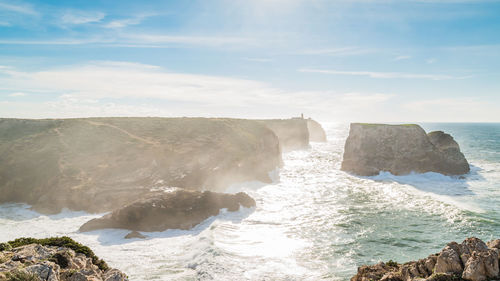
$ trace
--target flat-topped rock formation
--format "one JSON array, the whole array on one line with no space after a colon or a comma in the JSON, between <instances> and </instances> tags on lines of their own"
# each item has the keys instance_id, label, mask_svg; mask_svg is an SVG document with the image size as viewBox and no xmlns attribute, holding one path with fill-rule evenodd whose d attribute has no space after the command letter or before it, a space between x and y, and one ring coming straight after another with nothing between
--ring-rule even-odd
<instances>
[{"instance_id":1,"label":"flat-topped rock formation","mask_svg":"<svg viewBox=\"0 0 500 281\"><path fill-rule=\"evenodd\" d=\"M0 243L0 280L27 280L70 281L127 281L128 277L119 270L109 268L105 262L97 258L89 248L78 243L67 237L62 237L58 238L37 239L29 238L21 238L5 243Z\"/></svg>"},{"instance_id":2,"label":"flat-topped rock formation","mask_svg":"<svg viewBox=\"0 0 500 281\"><path fill-rule=\"evenodd\" d=\"M266 126L270 129L275 133L279 140L280 145L283 152L291 151L292 150L305 149L309 147L309 133L307 120L302 118L294 118L290 119L279 119L257 120Z\"/></svg>"},{"instance_id":3,"label":"flat-topped rock formation","mask_svg":"<svg viewBox=\"0 0 500 281\"><path fill-rule=\"evenodd\" d=\"M381 171L388 171L395 175L408 174L412 172L420 173L435 172L447 175L460 175L470 172L469 165L458 145L451 136L442 132L432 132L428 134L419 126L414 124L402 125L370 124L353 123L350 127L349 135L346 141L341 169L358 175L367 176L377 175Z\"/></svg>"},{"instance_id":4,"label":"flat-topped rock formation","mask_svg":"<svg viewBox=\"0 0 500 281\"><path fill-rule=\"evenodd\" d=\"M429 257L416 261L412 261L402 264L391 261L369 266L360 266L356 275L351 278L351 281L385 280L386 281L411 281L415 280L432 281L458 281L463 280L474 281L499 280L500 276L499 266L500 252L500 239L493 240L487 243L477 238L468 238L460 244L453 242L449 243L440 253L431 255Z\"/></svg>"},{"instance_id":5,"label":"flat-topped rock formation","mask_svg":"<svg viewBox=\"0 0 500 281\"><path fill-rule=\"evenodd\" d=\"M309 140L313 142L326 142L327 140L326 133L321 125L321 124L314 120L309 118L308 120L307 118L307 126L309 134Z\"/></svg>"},{"instance_id":6,"label":"flat-topped rock formation","mask_svg":"<svg viewBox=\"0 0 500 281\"><path fill-rule=\"evenodd\" d=\"M170 186L203 190L223 190L233 183L255 180L271 182L268 173L281 164L280 141L273 132L261 123L252 120L195 118L87 118L82 119L27 120L19 119L0 119L0 202L21 202L31 204L35 210L45 213L57 213L63 208L93 212L111 211L135 200L155 187Z\"/></svg>"},{"instance_id":7,"label":"flat-topped rock formation","mask_svg":"<svg viewBox=\"0 0 500 281\"><path fill-rule=\"evenodd\" d=\"M218 215L221 209L225 208L229 211L239 211L240 205L248 208L255 206L255 201L245 193L230 194L218 193L207 191L204 192L179 189L171 192L162 192L151 194L100 218L94 219L89 221L80 227L79 231L83 232L107 228L116 228L150 232L155 231L163 231L169 229L181 229L186 230L191 228L200 223L211 216Z\"/></svg>"}]
</instances>

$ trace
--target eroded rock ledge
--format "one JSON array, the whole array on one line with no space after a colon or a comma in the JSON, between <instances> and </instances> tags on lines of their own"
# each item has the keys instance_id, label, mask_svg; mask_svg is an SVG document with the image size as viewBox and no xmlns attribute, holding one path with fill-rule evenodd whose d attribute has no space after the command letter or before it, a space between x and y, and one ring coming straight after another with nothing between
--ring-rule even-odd
<instances>
[{"instance_id":1,"label":"eroded rock ledge","mask_svg":"<svg viewBox=\"0 0 500 281\"><path fill-rule=\"evenodd\" d=\"M395 175L408 174L412 172L422 173L429 172L435 172L447 175L460 175L470 172L469 164L461 152L458 144L449 134L439 131L427 134L420 126L414 124L400 125L372 124L353 123L350 127L349 135L346 141L341 169L362 176L371 176L376 175L381 171L388 171Z\"/></svg>"},{"instance_id":2,"label":"eroded rock ledge","mask_svg":"<svg viewBox=\"0 0 500 281\"><path fill-rule=\"evenodd\" d=\"M93 252L89 248L78 243L68 237L57 237L44 239L24 238L17 239L6 243L0 243L0 280L22 280L39 281L43 280L54 281L127 281L128 277L123 273L116 269L109 268L106 263L95 256Z\"/></svg>"},{"instance_id":3,"label":"eroded rock ledge","mask_svg":"<svg viewBox=\"0 0 500 281\"><path fill-rule=\"evenodd\" d=\"M178 189L170 192L165 192L153 193L100 218L91 220L81 226L79 231L83 232L107 228L116 228L150 232L155 231L163 231L169 229L189 229L200 223L211 216L219 215L220 209L227 208L228 211L239 211L240 205L248 208L255 206L255 201L245 193L230 194L218 193L207 191L203 192Z\"/></svg>"},{"instance_id":4,"label":"eroded rock ledge","mask_svg":"<svg viewBox=\"0 0 500 281\"><path fill-rule=\"evenodd\" d=\"M390 281L411 281L415 280L436 281L457 281L464 280L473 281L496 280L500 278L499 266L500 252L500 239L493 240L486 243L477 238L468 238L460 244L453 242L450 243L439 253L417 261L412 261L402 264L397 263L392 261L369 266L360 266L356 275L350 281L369 281L373 280Z\"/></svg>"}]
</instances>

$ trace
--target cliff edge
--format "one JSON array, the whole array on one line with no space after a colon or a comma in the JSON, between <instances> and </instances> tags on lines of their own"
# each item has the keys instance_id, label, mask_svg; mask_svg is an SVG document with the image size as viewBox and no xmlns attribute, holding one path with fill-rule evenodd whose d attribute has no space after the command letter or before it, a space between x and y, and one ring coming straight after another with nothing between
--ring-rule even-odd
<instances>
[{"instance_id":1,"label":"cliff edge","mask_svg":"<svg viewBox=\"0 0 500 281\"><path fill-rule=\"evenodd\" d=\"M458 175L468 173L470 169L468 162L460 151L459 146L450 135L442 132L432 132L428 134L419 126L414 124L402 125L370 124L353 123L350 127L349 135L346 141L341 169L358 175L367 176L377 175L381 171L388 171L395 175L408 174L412 172L422 173L429 172L435 172L447 175Z\"/></svg>"},{"instance_id":2,"label":"cliff edge","mask_svg":"<svg viewBox=\"0 0 500 281\"><path fill-rule=\"evenodd\" d=\"M0 119L0 202L21 202L31 204L35 210L44 213L57 213L63 208L93 212L103 212L110 211L129 203L155 188L169 186L202 190L222 190L233 183L254 180L272 182L267 174L281 164L281 156L279 140L273 132L261 123L250 120L209 118L87 118L83 119L50 119L44 120Z\"/></svg>"}]
</instances>

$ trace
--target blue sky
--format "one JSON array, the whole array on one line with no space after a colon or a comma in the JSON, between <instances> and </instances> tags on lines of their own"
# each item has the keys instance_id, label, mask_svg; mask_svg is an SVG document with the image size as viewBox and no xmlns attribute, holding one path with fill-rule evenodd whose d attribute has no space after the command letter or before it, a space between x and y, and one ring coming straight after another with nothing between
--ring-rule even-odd
<instances>
[{"instance_id":1,"label":"blue sky","mask_svg":"<svg viewBox=\"0 0 500 281\"><path fill-rule=\"evenodd\" d=\"M0 0L0 117L51 118L97 116L221 116L255 118L289 117L303 113L323 121L410 122L440 121L449 122L500 122L500 1L434 0L244 0L152 1L34 1Z\"/></svg>"}]
</instances>

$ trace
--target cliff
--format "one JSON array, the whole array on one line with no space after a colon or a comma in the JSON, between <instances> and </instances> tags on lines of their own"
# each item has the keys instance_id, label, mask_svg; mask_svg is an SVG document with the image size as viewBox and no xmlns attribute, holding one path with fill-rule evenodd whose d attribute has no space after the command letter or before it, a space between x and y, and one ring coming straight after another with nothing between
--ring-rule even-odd
<instances>
[{"instance_id":1,"label":"cliff","mask_svg":"<svg viewBox=\"0 0 500 281\"><path fill-rule=\"evenodd\" d=\"M90 220L80 227L79 231L83 232L106 228L116 228L150 232L155 231L163 231L169 229L189 229L200 223L211 216L219 215L220 209L225 208L229 211L235 211L239 210L240 206L249 207L255 207L255 201L245 193L229 194L210 192L191 191L179 189L171 192L161 192L150 194L144 198L139 199L100 218Z\"/></svg>"},{"instance_id":2,"label":"cliff","mask_svg":"<svg viewBox=\"0 0 500 281\"><path fill-rule=\"evenodd\" d=\"M420 126L411 124L404 125L366 124L354 123L350 127L349 135L346 141L341 169L358 175L367 176L375 175L382 171L388 171L396 175L407 174L413 172L421 173L430 172L435 172L447 175L458 175L468 173L470 170L468 162L460 151L459 145L455 142L451 136L442 132L433 132L428 135Z\"/></svg>"},{"instance_id":3,"label":"cliff","mask_svg":"<svg viewBox=\"0 0 500 281\"><path fill-rule=\"evenodd\" d=\"M462 280L473 281L496 280L500 277L499 265L500 253L500 239L495 240L485 243L479 239L475 238L468 238L460 244L453 242L449 243L440 253L431 255L427 258L416 261L412 261L402 264L391 261L370 266L360 266L356 275L351 278L351 281L383 280L388 281L412 281L416 280L433 281L458 281Z\"/></svg>"},{"instance_id":4,"label":"cliff","mask_svg":"<svg viewBox=\"0 0 500 281\"><path fill-rule=\"evenodd\" d=\"M313 142L326 142L327 140L326 133L321 125L321 124L314 120L309 118L308 120L307 118L307 126L309 134L309 140Z\"/></svg>"},{"instance_id":5,"label":"cliff","mask_svg":"<svg viewBox=\"0 0 500 281\"><path fill-rule=\"evenodd\" d=\"M84 119L29 120L15 119L0 119L0 202L24 202L32 205L35 210L46 213L57 213L63 208L93 212L111 211L133 201L152 188L164 186L172 186L203 190L221 190L233 183L251 180L270 182L268 173L280 165L281 157L278 139L274 133L261 123L249 120L192 118L90 118Z\"/></svg>"},{"instance_id":6,"label":"cliff","mask_svg":"<svg viewBox=\"0 0 500 281\"><path fill-rule=\"evenodd\" d=\"M280 145L283 152L300 149L305 149L309 147L309 132L307 123L307 119L297 118L290 119L279 119L257 120L266 126L275 133L279 140Z\"/></svg>"},{"instance_id":7,"label":"cliff","mask_svg":"<svg viewBox=\"0 0 500 281\"><path fill-rule=\"evenodd\" d=\"M110 269L105 262L96 257L94 253L89 248L78 243L68 237L58 237L54 238L39 239L29 238L21 238L5 243L0 243L0 280L24 280L73 281L125 281L129 279L125 274L116 269Z\"/></svg>"}]
</instances>

